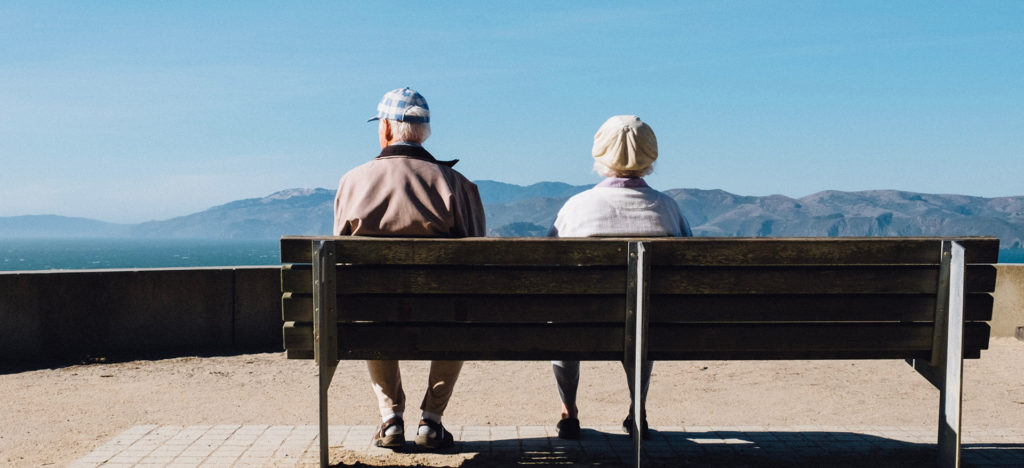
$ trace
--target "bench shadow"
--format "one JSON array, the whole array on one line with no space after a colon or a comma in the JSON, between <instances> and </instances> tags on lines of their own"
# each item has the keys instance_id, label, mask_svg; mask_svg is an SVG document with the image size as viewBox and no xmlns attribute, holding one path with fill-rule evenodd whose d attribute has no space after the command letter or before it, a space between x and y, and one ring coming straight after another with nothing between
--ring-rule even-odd
<instances>
[{"instance_id":1,"label":"bench shadow","mask_svg":"<svg viewBox=\"0 0 1024 468\"><path fill-rule=\"evenodd\" d=\"M730 466L743 467L773 467L886 468L890 467L929 468L936 466L936 447L934 443L918 443L853 432L735 432L731 431L679 432L652 430L652 439L644 442L644 467ZM578 442L545 437L531 437L500 439L487 441L459 441L448 454L429 454L413 447L395 453L401 461L392 456L382 460L351 453L352 464L332 465L340 467L391 467L448 466L466 468L499 467L632 467L632 441L626 435L584 429ZM963 467L1024 466L1024 443L1000 444L971 443L963 445Z\"/></svg>"},{"instance_id":2,"label":"bench shadow","mask_svg":"<svg viewBox=\"0 0 1024 468\"><path fill-rule=\"evenodd\" d=\"M963 458L967 460L964 465L968 467L977 466L1024 466L1024 440L1020 443L978 443L964 444L962 454Z\"/></svg>"},{"instance_id":3,"label":"bench shadow","mask_svg":"<svg viewBox=\"0 0 1024 468\"><path fill-rule=\"evenodd\" d=\"M282 353L280 343L275 345L222 348L213 348L166 350L127 351L93 354L77 354L14 360L0 360L0 375L12 374L47 369L56 369L80 365L121 363L135 361L148 361L187 357L222 357L261 353Z\"/></svg>"}]
</instances>

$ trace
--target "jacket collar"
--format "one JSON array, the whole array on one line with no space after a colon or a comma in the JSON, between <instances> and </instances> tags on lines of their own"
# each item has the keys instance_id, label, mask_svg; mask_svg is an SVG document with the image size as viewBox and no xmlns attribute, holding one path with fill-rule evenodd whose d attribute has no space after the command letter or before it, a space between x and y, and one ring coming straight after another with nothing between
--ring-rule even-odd
<instances>
[{"instance_id":1,"label":"jacket collar","mask_svg":"<svg viewBox=\"0 0 1024 468\"><path fill-rule=\"evenodd\" d=\"M596 185L596 187L628 188L649 188L649 187L643 178L621 178L611 177L605 179Z\"/></svg>"},{"instance_id":2,"label":"jacket collar","mask_svg":"<svg viewBox=\"0 0 1024 468\"><path fill-rule=\"evenodd\" d=\"M447 167L452 167L460 160L456 159L449 161L440 161L436 159L423 147L406 145L390 145L382 149L381 153L376 158L381 158L395 156L401 156L428 162Z\"/></svg>"}]
</instances>

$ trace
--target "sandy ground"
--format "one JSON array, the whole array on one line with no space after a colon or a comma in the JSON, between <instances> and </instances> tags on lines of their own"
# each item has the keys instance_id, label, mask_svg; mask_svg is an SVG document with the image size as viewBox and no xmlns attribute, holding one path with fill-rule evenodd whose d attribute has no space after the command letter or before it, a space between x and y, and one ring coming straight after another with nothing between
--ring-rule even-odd
<instances>
[{"instance_id":1,"label":"sandy ground","mask_svg":"<svg viewBox=\"0 0 1024 468\"><path fill-rule=\"evenodd\" d=\"M158 360L78 365L49 369L0 372L0 466L62 466L77 460L122 431L136 425L270 424L293 425L316 424L316 368L311 361L287 361L280 352L216 357L188 357ZM648 405L650 426L685 425L720 426L934 426L937 418L938 391L901 361L824 361L744 362L659 362L655 367ZM548 362L468 362L465 367L444 420L448 425L554 425L560 408ZM963 428L1024 428L1024 343L1010 338L994 339L980 360L966 361ZM618 363L593 362L583 364L580 395L581 420L584 427L618 425L629 407L624 375ZM377 424L376 407L363 362L345 362L339 367L331 391L331 424ZM411 403L419 403L426 380L426 362L403 362L406 389ZM417 416L411 407L409 421Z\"/></svg>"}]
</instances>

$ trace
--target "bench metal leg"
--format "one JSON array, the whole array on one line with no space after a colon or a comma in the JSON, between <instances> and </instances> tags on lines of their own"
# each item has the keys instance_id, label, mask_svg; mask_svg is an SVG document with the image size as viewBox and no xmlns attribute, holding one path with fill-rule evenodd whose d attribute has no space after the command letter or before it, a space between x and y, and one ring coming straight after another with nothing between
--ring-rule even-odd
<instances>
[{"instance_id":1,"label":"bench metal leg","mask_svg":"<svg viewBox=\"0 0 1024 468\"><path fill-rule=\"evenodd\" d=\"M946 297L939 296L939 300L946 303L945 329L943 346L935 348L944 355L936 358L942 363L943 377L943 384L940 388L940 407L938 437L938 464L945 468L959 468L961 461L961 419L962 397L963 343L964 320L963 315L965 271L964 248L956 242L948 241L943 243L943 276L948 281Z\"/></svg>"},{"instance_id":2,"label":"bench metal leg","mask_svg":"<svg viewBox=\"0 0 1024 468\"><path fill-rule=\"evenodd\" d=\"M964 276L965 269L964 248L957 242L945 241L942 248L932 353L930 362L919 360L908 360L914 369L940 390L940 399L938 429L938 466L945 468L959 468L961 461L961 419L962 397Z\"/></svg>"},{"instance_id":3,"label":"bench metal leg","mask_svg":"<svg viewBox=\"0 0 1024 468\"><path fill-rule=\"evenodd\" d=\"M650 265L646 258L646 250L643 242L630 242L628 250L627 289L627 304L625 330L625 350L624 363L627 373L633 384L633 424L632 431L634 443L635 464L638 468L641 464L642 450L641 426L643 419L642 396L643 364L646 360L647 348L648 312L647 307L647 279L650 275Z\"/></svg>"},{"instance_id":4,"label":"bench metal leg","mask_svg":"<svg viewBox=\"0 0 1024 468\"><path fill-rule=\"evenodd\" d=\"M338 363L337 309L336 286L336 264L335 247L333 241L312 241L314 321L314 352L318 370L319 432L320 454L320 466L324 468L329 467L328 400L328 391Z\"/></svg>"}]
</instances>

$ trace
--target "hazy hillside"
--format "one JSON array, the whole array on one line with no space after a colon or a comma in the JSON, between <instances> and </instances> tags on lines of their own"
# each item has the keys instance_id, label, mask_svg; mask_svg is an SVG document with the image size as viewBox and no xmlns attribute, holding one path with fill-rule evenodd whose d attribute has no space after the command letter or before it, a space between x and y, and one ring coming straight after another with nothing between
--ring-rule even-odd
<instances>
[{"instance_id":1,"label":"hazy hillside","mask_svg":"<svg viewBox=\"0 0 1024 468\"><path fill-rule=\"evenodd\" d=\"M52 215L24 215L26 216L0 217L0 238L45 238L68 237L123 237L129 234L131 226L100 221L85 218L67 217Z\"/></svg>"},{"instance_id":2,"label":"hazy hillside","mask_svg":"<svg viewBox=\"0 0 1024 468\"><path fill-rule=\"evenodd\" d=\"M277 238L283 235L331 235L333 220L332 210L334 191L321 188L311 189L291 189L278 192L263 198L245 199L214 207L198 213L166 220L142 223L132 228L132 235L139 237L203 238L251 239L262 238Z\"/></svg>"},{"instance_id":3,"label":"hazy hillside","mask_svg":"<svg viewBox=\"0 0 1024 468\"><path fill-rule=\"evenodd\" d=\"M985 198L956 195L939 195L885 190L854 192L825 191L797 199L777 195L761 197L744 197L717 190L674 189L668 192L679 204L692 225L696 236L912 236L929 235L946 236L987 235L1000 237L1003 248L1021 248L1024 244L1024 197Z\"/></svg>"},{"instance_id":4,"label":"hazy hillside","mask_svg":"<svg viewBox=\"0 0 1024 468\"><path fill-rule=\"evenodd\" d=\"M132 228L132 235L144 237L182 237L245 238L276 238L284 234L301 235L330 235L333 223L333 190L319 189L286 189L263 198L241 200L211 208L202 212L162 221L146 222ZM490 235L520 236L545 234L562 202L569 196L587 188L554 182L540 183L525 187L491 181L479 181L478 185L485 208ZM540 233L533 225L545 226Z\"/></svg>"},{"instance_id":5,"label":"hazy hillside","mask_svg":"<svg viewBox=\"0 0 1024 468\"><path fill-rule=\"evenodd\" d=\"M481 197L485 204L504 204L513 203L521 200L535 198L547 198L566 199L575 194L583 191L591 187L591 185L574 186L560 182L542 182L526 186L522 186L487 180L473 181L478 186Z\"/></svg>"},{"instance_id":6,"label":"hazy hillside","mask_svg":"<svg viewBox=\"0 0 1024 468\"><path fill-rule=\"evenodd\" d=\"M939 195L886 190L854 192L825 191L800 198L780 196L742 196L719 190L674 189L666 191L678 202L697 236L845 236L988 235L1000 237L1003 248L1024 248L1024 197L987 198L958 195ZM64 237L68 236L255 239L279 237L286 234L305 235L325 235L331 233L333 190L319 188L286 190L261 198L240 200L182 217L133 225L120 225L85 219L53 216L23 216L0 219L0 237ZM489 236L541 236L547 233L559 209L567 198L590 187L548 182L524 187L492 181L477 181L486 210Z\"/></svg>"},{"instance_id":7,"label":"hazy hillside","mask_svg":"<svg viewBox=\"0 0 1024 468\"><path fill-rule=\"evenodd\" d=\"M486 180L476 181L484 204L489 236L516 237L533 237L546 235L553 223L558 210L569 197L590 188L590 185L574 186L559 182L543 182L524 187L522 186Z\"/></svg>"}]
</instances>

